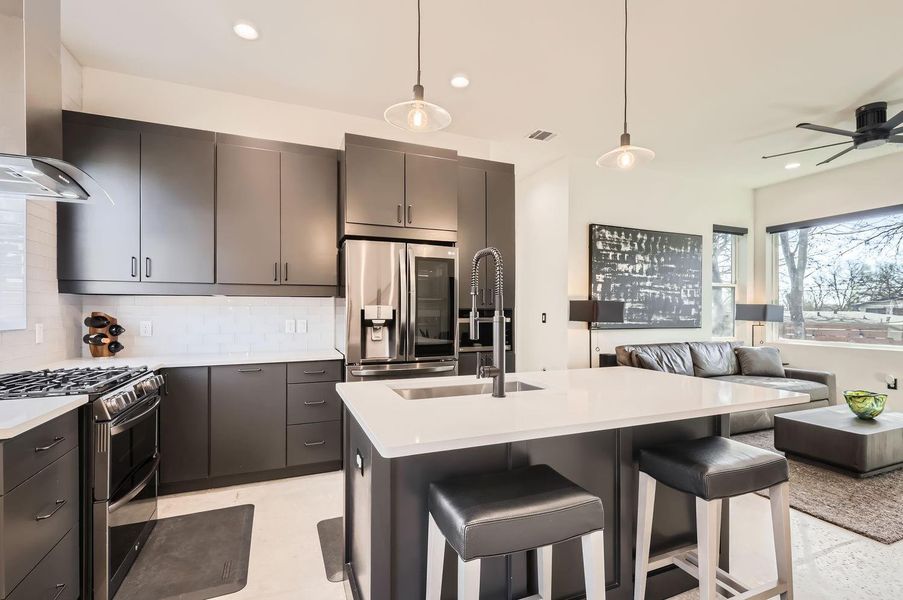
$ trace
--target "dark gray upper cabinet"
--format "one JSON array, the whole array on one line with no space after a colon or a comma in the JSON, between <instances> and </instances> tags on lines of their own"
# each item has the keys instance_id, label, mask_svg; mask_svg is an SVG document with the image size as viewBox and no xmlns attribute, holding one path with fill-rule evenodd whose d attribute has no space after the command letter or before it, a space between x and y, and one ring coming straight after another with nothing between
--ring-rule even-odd
<instances>
[{"instance_id":1,"label":"dark gray upper cabinet","mask_svg":"<svg viewBox=\"0 0 903 600\"><path fill-rule=\"evenodd\" d=\"M160 411L160 444L161 454L160 479L162 484L203 479L208 477L209 448L208 435L209 410L208 367L190 367L186 368L168 369L165 374L166 380L165 393L162 399Z\"/></svg>"},{"instance_id":2,"label":"dark gray upper cabinet","mask_svg":"<svg viewBox=\"0 0 903 600\"><path fill-rule=\"evenodd\" d=\"M373 146L347 145L345 151L345 219L349 222L361 224L404 227L405 175L405 156L403 152Z\"/></svg>"},{"instance_id":3,"label":"dark gray upper cabinet","mask_svg":"<svg viewBox=\"0 0 903 600\"><path fill-rule=\"evenodd\" d=\"M280 154L276 151L228 144L218 143L216 161L216 262L217 282L231 284L278 284L280 255Z\"/></svg>"},{"instance_id":4,"label":"dark gray upper cabinet","mask_svg":"<svg viewBox=\"0 0 903 600\"><path fill-rule=\"evenodd\" d=\"M505 308L513 308L515 303L515 178L513 170L497 170L489 169L486 174L487 180L487 245L496 247L501 251L504 261L504 282L503 299ZM490 295L494 293L490 284Z\"/></svg>"},{"instance_id":5,"label":"dark gray upper cabinet","mask_svg":"<svg viewBox=\"0 0 903 600\"><path fill-rule=\"evenodd\" d=\"M64 120L64 158L93 176L108 193L114 204L105 198L98 198L91 204L58 204L58 278L64 280L109 281L137 281L139 277L140 239L140 135L137 130L112 127L97 119L81 119L66 112Z\"/></svg>"},{"instance_id":6,"label":"dark gray upper cabinet","mask_svg":"<svg viewBox=\"0 0 903 600\"><path fill-rule=\"evenodd\" d=\"M207 132L182 132L154 131L141 133L141 278L145 281L185 283L214 283L214 211L215 155L214 134Z\"/></svg>"},{"instance_id":7,"label":"dark gray upper cabinet","mask_svg":"<svg viewBox=\"0 0 903 600\"><path fill-rule=\"evenodd\" d=\"M458 240L457 244L459 253L458 261L459 267L459 308L466 309L471 306L471 296L470 277L472 260L476 252L486 246L486 173L484 169L460 166L458 170ZM480 265L480 288L486 289L485 263ZM481 306L485 304L485 293L478 293L478 303ZM464 354L460 358L463 362Z\"/></svg>"},{"instance_id":8,"label":"dark gray upper cabinet","mask_svg":"<svg viewBox=\"0 0 903 600\"><path fill-rule=\"evenodd\" d=\"M457 231L458 227L458 210L457 206L458 186L457 160L407 153L405 157L405 197L406 211L405 220L406 226L418 228Z\"/></svg>"},{"instance_id":9,"label":"dark gray upper cabinet","mask_svg":"<svg viewBox=\"0 0 903 600\"><path fill-rule=\"evenodd\" d=\"M335 286L337 281L337 251L336 244L338 185L336 152L323 149L312 149L309 153L282 151L281 156L281 236L282 282L286 284L319 285Z\"/></svg>"},{"instance_id":10,"label":"dark gray upper cabinet","mask_svg":"<svg viewBox=\"0 0 903 600\"><path fill-rule=\"evenodd\" d=\"M282 468L286 466L286 365L283 363L212 367L210 373L210 476L243 474Z\"/></svg>"}]
</instances>

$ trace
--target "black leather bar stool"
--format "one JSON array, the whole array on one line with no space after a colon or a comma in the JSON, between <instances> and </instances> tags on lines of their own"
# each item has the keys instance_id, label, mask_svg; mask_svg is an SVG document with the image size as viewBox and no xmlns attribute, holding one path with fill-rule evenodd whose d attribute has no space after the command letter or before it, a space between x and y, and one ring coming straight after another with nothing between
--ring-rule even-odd
<instances>
[{"instance_id":1,"label":"black leather bar stool","mask_svg":"<svg viewBox=\"0 0 903 600\"><path fill-rule=\"evenodd\" d=\"M426 600L440 600L445 542L449 543L458 555L458 600L478 600L480 591L480 559L536 549L538 553L539 599L551 600L552 545L577 537L582 539L584 570L588 600L605 600L605 590L603 535L604 515L601 500L564 477L547 465L538 465L499 473L478 475L431 484L429 494L429 521Z\"/></svg>"},{"instance_id":2,"label":"black leather bar stool","mask_svg":"<svg viewBox=\"0 0 903 600\"><path fill-rule=\"evenodd\" d=\"M793 593L788 471L788 463L783 456L723 437L709 437L695 440L676 442L641 450L639 460L639 488L634 600L644 600L647 572L672 564L699 579L700 600L713 600L724 597L739 600L770 598L780 594L781 600L792 600ZM744 584L717 566L720 544L722 499L762 490L769 489L778 577L777 581L755 587ZM649 559L656 481L696 497L697 550L685 549Z\"/></svg>"}]
</instances>

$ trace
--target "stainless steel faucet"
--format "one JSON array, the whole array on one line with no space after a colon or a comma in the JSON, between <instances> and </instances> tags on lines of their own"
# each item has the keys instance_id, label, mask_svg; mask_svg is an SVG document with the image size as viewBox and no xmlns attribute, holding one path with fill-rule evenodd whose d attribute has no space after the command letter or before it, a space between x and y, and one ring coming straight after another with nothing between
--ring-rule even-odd
<instances>
[{"instance_id":1,"label":"stainless steel faucet","mask_svg":"<svg viewBox=\"0 0 903 600\"><path fill-rule=\"evenodd\" d=\"M492 377L494 381L492 396L501 398L505 396L505 322L503 308L503 261L500 251L494 247L489 247L478 251L473 257L471 279L471 289L472 305L469 318L470 322L470 340L479 340L478 324L482 322L493 322L493 365L478 367L477 378ZM479 318L477 310L477 300L479 284L478 266L482 258L492 256L495 264L494 315L491 319L487 318Z\"/></svg>"}]
</instances>

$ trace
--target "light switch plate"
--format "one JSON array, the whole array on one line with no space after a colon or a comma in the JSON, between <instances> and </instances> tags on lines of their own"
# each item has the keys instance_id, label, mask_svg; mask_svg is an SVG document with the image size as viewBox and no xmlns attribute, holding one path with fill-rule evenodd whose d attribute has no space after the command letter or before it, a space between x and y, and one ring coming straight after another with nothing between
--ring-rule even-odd
<instances>
[{"instance_id":1,"label":"light switch plate","mask_svg":"<svg viewBox=\"0 0 903 600\"><path fill-rule=\"evenodd\" d=\"M296 333L296 324L294 319L285 319L285 333L292 334Z\"/></svg>"},{"instance_id":2,"label":"light switch plate","mask_svg":"<svg viewBox=\"0 0 903 600\"><path fill-rule=\"evenodd\" d=\"M307 333L308 327L307 320L303 319L298 319L296 328L298 333Z\"/></svg>"},{"instance_id":3,"label":"light switch plate","mask_svg":"<svg viewBox=\"0 0 903 600\"><path fill-rule=\"evenodd\" d=\"M152 321L146 320L139 322L139 337L152 337L153 333Z\"/></svg>"},{"instance_id":4,"label":"light switch plate","mask_svg":"<svg viewBox=\"0 0 903 600\"><path fill-rule=\"evenodd\" d=\"M35 343L40 344L44 343L44 325L41 323L35 323Z\"/></svg>"}]
</instances>

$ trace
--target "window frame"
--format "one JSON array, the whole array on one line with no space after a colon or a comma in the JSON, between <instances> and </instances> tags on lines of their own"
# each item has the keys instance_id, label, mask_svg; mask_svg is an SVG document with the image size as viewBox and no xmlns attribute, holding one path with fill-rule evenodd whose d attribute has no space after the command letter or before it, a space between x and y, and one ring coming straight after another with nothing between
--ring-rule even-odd
<instances>
[{"instance_id":1,"label":"window frame","mask_svg":"<svg viewBox=\"0 0 903 600\"><path fill-rule=\"evenodd\" d=\"M740 265L741 243L747 231L735 228L715 226L713 230L711 259L713 263L712 275L714 273L715 251L715 236L722 235L730 236L731 241L731 282L716 282L713 277L711 284L712 295L710 308L712 319L711 336L713 340L737 340L737 329L736 320L732 319L731 334L726 336L716 335L714 313L715 307L716 289L733 289L734 306L731 310L732 315L735 315L735 308L740 292Z\"/></svg>"}]
</instances>

